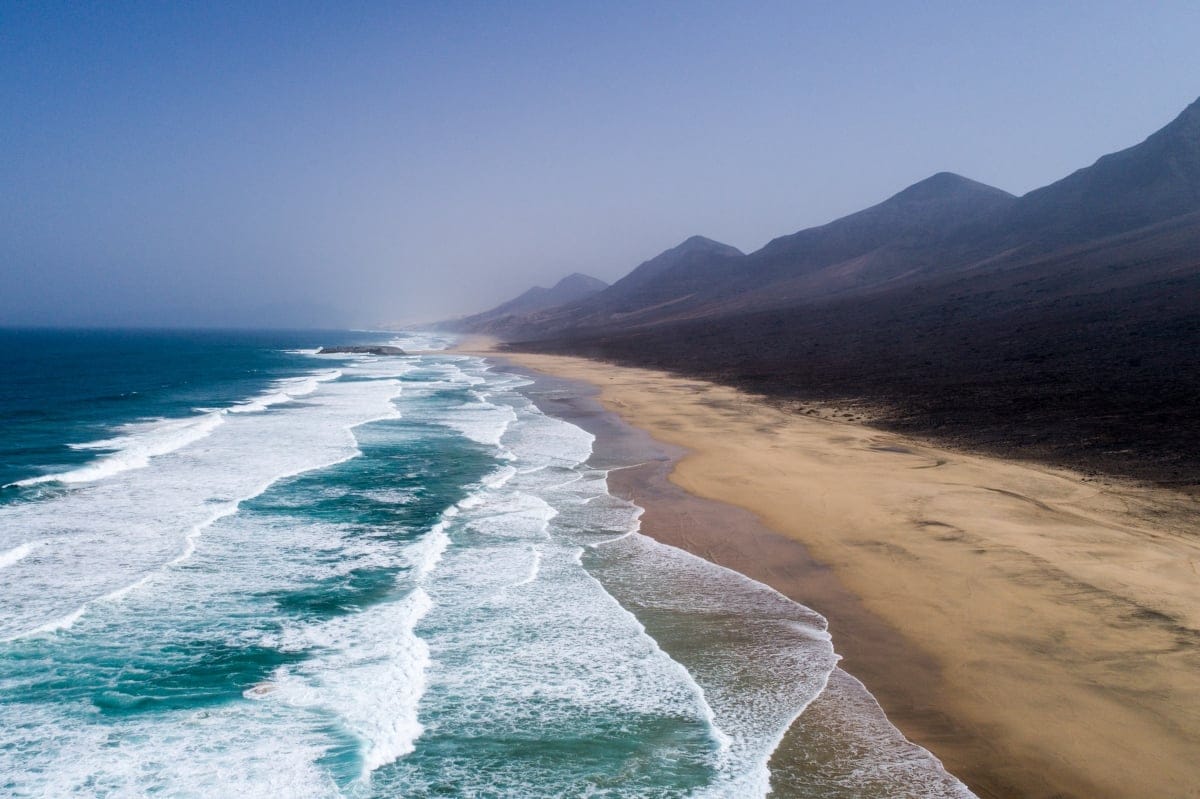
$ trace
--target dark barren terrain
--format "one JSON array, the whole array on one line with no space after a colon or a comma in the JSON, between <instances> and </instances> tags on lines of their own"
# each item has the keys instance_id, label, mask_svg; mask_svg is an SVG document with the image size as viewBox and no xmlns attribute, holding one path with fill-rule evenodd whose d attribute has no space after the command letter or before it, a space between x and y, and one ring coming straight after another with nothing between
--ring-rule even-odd
<instances>
[{"instance_id":1,"label":"dark barren terrain","mask_svg":"<svg viewBox=\"0 0 1200 799\"><path fill-rule=\"evenodd\" d=\"M1183 487L1200 484L1200 107L1200 100L1147 140L1022 197L942 172L863 212L774 240L751 255L697 236L645 263L611 286L567 302L458 329L499 335L512 349L582 355L708 378L785 401L821 401L861 407L879 426L995 453Z\"/></svg>"}]
</instances>

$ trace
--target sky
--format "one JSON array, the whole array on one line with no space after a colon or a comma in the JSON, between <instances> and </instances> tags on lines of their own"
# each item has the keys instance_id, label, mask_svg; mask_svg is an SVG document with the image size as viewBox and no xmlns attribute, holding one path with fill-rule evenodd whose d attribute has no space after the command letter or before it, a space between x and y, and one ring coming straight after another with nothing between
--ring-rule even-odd
<instances>
[{"instance_id":1,"label":"sky","mask_svg":"<svg viewBox=\"0 0 1200 799\"><path fill-rule=\"evenodd\" d=\"M1200 2L1037 2L635 2L68 3L0 1L0 325L113 326L360 326L434 320L487 307L578 270L610 281L695 233L753 251L772 239L868 206L937 171L950 170L1021 195L1145 138L1200 96Z\"/></svg>"}]
</instances>

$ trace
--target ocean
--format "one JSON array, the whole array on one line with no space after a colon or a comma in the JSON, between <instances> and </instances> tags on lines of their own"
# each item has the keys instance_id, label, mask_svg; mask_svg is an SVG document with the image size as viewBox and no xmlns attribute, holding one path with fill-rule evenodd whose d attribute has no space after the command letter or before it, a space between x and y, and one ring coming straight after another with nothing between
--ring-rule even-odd
<instances>
[{"instance_id":1,"label":"ocean","mask_svg":"<svg viewBox=\"0 0 1200 799\"><path fill-rule=\"evenodd\" d=\"M0 739L0 795L19 797L760 797L967 797L971 794L926 751L902 739L863 687L839 669L824 618L758 583L638 533L641 508L608 492L609 464L595 464L593 434L538 408L535 380L482 358L445 351L451 339L431 334L316 332L9 331L0 335ZM399 357L316 355L319 345L390 342L418 354ZM795 720L805 749L781 759L777 747Z\"/></svg>"}]
</instances>

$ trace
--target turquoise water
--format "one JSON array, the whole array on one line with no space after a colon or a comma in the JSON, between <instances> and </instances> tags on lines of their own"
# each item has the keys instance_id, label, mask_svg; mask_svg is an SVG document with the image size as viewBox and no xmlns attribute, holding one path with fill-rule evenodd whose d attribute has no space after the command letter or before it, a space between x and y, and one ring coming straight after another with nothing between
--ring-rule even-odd
<instances>
[{"instance_id":1,"label":"turquoise water","mask_svg":"<svg viewBox=\"0 0 1200 799\"><path fill-rule=\"evenodd\" d=\"M770 790L769 759L787 727L839 672L824 619L765 587L636 534L639 508L607 493L607 472L590 466L592 435L540 412L525 393L531 382L477 358L436 352L399 358L315 356L317 344L389 340L378 334L6 333L1 335L9 378L0 405L4 429L0 518L0 794L16 796L472 796L751 797ZM866 751L850 748L836 768L806 773L805 796L967 796L923 750L880 746L898 737L886 722ZM445 340L399 336L395 342L410 349L441 347Z\"/></svg>"}]
</instances>

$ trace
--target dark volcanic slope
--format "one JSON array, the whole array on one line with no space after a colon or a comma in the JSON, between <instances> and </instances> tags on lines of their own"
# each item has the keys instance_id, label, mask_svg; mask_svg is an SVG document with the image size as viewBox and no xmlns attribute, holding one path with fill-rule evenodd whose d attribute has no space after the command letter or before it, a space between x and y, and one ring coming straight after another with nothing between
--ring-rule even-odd
<instances>
[{"instance_id":1,"label":"dark volcanic slope","mask_svg":"<svg viewBox=\"0 0 1200 799\"><path fill-rule=\"evenodd\" d=\"M648 278L626 302L643 293L643 307L623 317L559 312L523 329L525 349L586 354L710 377L776 396L821 399L862 399L889 409L886 425L1002 452L1177 484L1200 484L1200 101L1144 142L1020 199L944 172L856 215L779 239L749 256L702 257ZM621 282L590 299L594 307Z\"/></svg>"}]
</instances>

